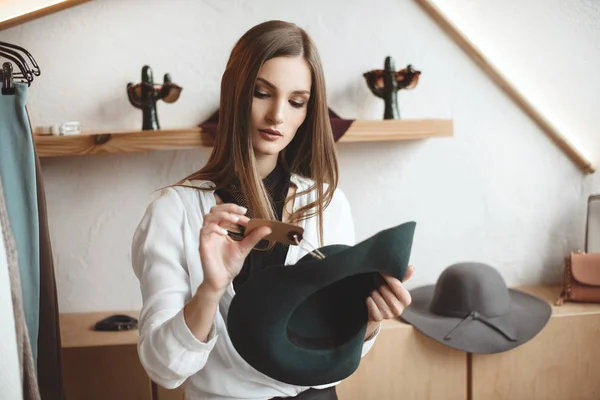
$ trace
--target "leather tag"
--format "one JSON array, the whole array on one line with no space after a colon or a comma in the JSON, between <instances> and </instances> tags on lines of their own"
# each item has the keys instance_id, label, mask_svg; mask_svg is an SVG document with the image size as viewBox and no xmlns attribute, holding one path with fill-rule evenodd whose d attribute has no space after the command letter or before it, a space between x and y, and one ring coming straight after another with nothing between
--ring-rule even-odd
<instances>
[{"instance_id":1,"label":"leather tag","mask_svg":"<svg viewBox=\"0 0 600 400\"><path fill-rule=\"evenodd\" d=\"M246 236L253 230L263 226L269 226L273 232L265 237L265 239L272 240L285 244L294 245L298 245L294 238L295 235L299 243L302 241L303 233L304 229L299 226L278 221L262 219L251 219L244 231L244 235Z\"/></svg>"}]
</instances>

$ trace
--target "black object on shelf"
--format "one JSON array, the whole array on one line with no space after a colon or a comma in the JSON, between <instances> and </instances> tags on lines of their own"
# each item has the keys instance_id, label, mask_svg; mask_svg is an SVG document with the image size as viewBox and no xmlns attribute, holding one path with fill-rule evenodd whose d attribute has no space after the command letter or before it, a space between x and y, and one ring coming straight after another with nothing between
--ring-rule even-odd
<instances>
[{"instance_id":1,"label":"black object on shelf","mask_svg":"<svg viewBox=\"0 0 600 400\"><path fill-rule=\"evenodd\" d=\"M172 82L170 74L165 74L162 85L154 84L152 68L146 64L142 69L142 81L136 84L128 83L127 88L127 93L130 103L135 107L142 110L143 114L143 119L142 130L160 130L156 107L157 100L161 100L167 103L174 103L179 98L182 88Z\"/></svg>"},{"instance_id":2,"label":"black object on shelf","mask_svg":"<svg viewBox=\"0 0 600 400\"><path fill-rule=\"evenodd\" d=\"M124 331L128 330L137 329L138 324L138 320L136 318L129 316L120 314L116 314L105 318L97 322L94 326L94 330L99 331Z\"/></svg>"},{"instance_id":3,"label":"black object on shelf","mask_svg":"<svg viewBox=\"0 0 600 400\"><path fill-rule=\"evenodd\" d=\"M402 89L411 89L417 86L421 72L414 69L410 63L407 67L399 71L396 71L394 61L392 57L388 56L385 60L384 65L384 69L376 69L364 73L363 76L368 87L375 96L383 99L385 104L384 119L400 119L400 113L398 107L398 103L397 92Z\"/></svg>"}]
</instances>

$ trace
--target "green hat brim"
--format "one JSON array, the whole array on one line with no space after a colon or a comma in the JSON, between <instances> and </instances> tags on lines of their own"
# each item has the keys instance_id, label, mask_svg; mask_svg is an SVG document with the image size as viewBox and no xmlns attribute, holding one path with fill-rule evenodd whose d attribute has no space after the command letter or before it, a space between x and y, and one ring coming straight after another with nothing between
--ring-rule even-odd
<instances>
[{"instance_id":1,"label":"green hat brim","mask_svg":"<svg viewBox=\"0 0 600 400\"><path fill-rule=\"evenodd\" d=\"M320 251L327 256L323 259L317 259L308 253L293 266L278 265L266 268L247 281L235 295L228 310L227 325L232 343L242 358L257 370L274 379L293 385L314 386L339 381L351 375L359 365L368 319L366 299L370 292L379 285L377 278L380 273L389 274L402 281L408 266L416 223L409 222L384 230L353 246L333 245L321 247Z\"/></svg>"}]
</instances>

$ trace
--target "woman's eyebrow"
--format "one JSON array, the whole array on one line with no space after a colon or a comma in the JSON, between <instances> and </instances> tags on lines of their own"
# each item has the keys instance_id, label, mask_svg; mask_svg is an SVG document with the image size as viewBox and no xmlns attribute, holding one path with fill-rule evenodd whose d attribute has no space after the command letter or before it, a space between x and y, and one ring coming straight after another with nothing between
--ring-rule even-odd
<instances>
[{"instance_id":1,"label":"woman's eyebrow","mask_svg":"<svg viewBox=\"0 0 600 400\"><path fill-rule=\"evenodd\" d=\"M259 81L271 88L271 89L275 90L277 89L276 86L264 78L259 77L258 76L257 81ZM305 94L310 95L310 91L306 90L297 90L292 93L294 94Z\"/></svg>"}]
</instances>

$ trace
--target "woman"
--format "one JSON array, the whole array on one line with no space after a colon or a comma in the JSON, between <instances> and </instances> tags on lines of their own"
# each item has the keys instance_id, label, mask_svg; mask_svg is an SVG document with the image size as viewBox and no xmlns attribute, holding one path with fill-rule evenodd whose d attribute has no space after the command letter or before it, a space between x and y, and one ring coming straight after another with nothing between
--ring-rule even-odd
<instances>
[{"instance_id":1,"label":"woman","mask_svg":"<svg viewBox=\"0 0 600 400\"><path fill-rule=\"evenodd\" d=\"M335 382L318 388L299 387L276 381L253 369L235 350L228 336L225 323L228 307L235 293L250 276L266 266L276 264L293 264L306 253L305 246L288 246L263 240L272 231L267 227L256 229L242 240L234 240L228 230L247 225L249 218L274 219L303 226L305 242L318 246L336 243L351 245L355 243L353 222L348 201L338 186L337 158L328 114L322 65L314 45L306 32L292 24L280 21L269 21L251 28L234 47L222 79L219 121L214 149L205 167L165 191L148 208L134 236L132 250L133 267L141 285L143 305L139 323L140 335L138 350L143 366L154 381L167 388L176 388L186 381L186 399L266 399L277 398L336 399ZM408 292L398 280L386 276L388 285L383 284L368 300L369 322L362 354L368 352L376 337L381 319L397 317L411 300Z\"/></svg>"}]
</instances>

